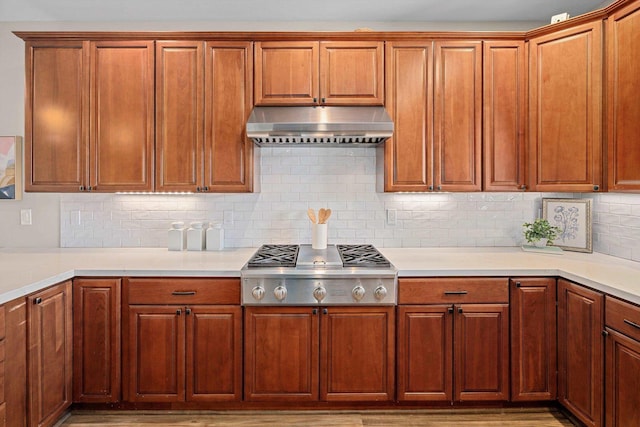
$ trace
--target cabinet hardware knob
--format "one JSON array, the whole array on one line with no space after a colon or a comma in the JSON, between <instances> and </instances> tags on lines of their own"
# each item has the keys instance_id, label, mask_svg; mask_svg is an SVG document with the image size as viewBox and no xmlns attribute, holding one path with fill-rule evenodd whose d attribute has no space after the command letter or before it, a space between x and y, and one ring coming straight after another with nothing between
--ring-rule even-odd
<instances>
[{"instance_id":1,"label":"cabinet hardware knob","mask_svg":"<svg viewBox=\"0 0 640 427\"><path fill-rule=\"evenodd\" d=\"M453 314L454 310L454 309L453 307L449 307L448 309L448 313L451 314Z\"/></svg>"},{"instance_id":2,"label":"cabinet hardware knob","mask_svg":"<svg viewBox=\"0 0 640 427\"><path fill-rule=\"evenodd\" d=\"M192 311L190 308L186 308L185 310L185 314L187 315L191 315Z\"/></svg>"},{"instance_id":3,"label":"cabinet hardware knob","mask_svg":"<svg viewBox=\"0 0 640 427\"><path fill-rule=\"evenodd\" d=\"M465 295L469 292L467 291L461 290L463 291L446 291L445 290L444 295Z\"/></svg>"},{"instance_id":4,"label":"cabinet hardware knob","mask_svg":"<svg viewBox=\"0 0 640 427\"><path fill-rule=\"evenodd\" d=\"M515 283L515 285L518 289L519 288L521 287L521 281L520 283L519 281Z\"/></svg>"},{"instance_id":5,"label":"cabinet hardware knob","mask_svg":"<svg viewBox=\"0 0 640 427\"><path fill-rule=\"evenodd\" d=\"M463 308L462 307L458 307L458 313L463 313Z\"/></svg>"},{"instance_id":6,"label":"cabinet hardware knob","mask_svg":"<svg viewBox=\"0 0 640 427\"><path fill-rule=\"evenodd\" d=\"M34 299L34 304L41 304L42 302L42 298L40 297L38 297Z\"/></svg>"},{"instance_id":7,"label":"cabinet hardware knob","mask_svg":"<svg viewBox=\"0 0 640 427\"><path fill-rule=\"evenodd\" d=\"M182 311L183 310L179 309L177 310L176 311L176 315L179 316L181 315Z\"/></svg>"},{"instance_id":8,"label":"cabinet hardware knob","mask_svg":"<svg viewBox=\"0 0 640 427\"><path fill-rule=\"evenodd\" d=\"M321 99L321 103L325 103L326 102L326 98L322 97Z\"/></svg>"},{"instance_id":9,"label":"cabinet hardware knob","mask_svg":"<svg viewBox=\"0 0 640 427\"><path fill-rule=\"evenodd\" d=\"M205 192L208 192L209 191L209 187L207 186L205 186L204 189Z\"/></svg>"},{"instance_id":10,"label":"cabinet hardware knob","mask_svg":"<svg viewBox=\"0 0 640 427\"><path fill-rule=\"evenodd\" d=\"M594 191L599 191L599 185L594 185L593 188Z\"/></svg>"},{"instance_id":11,"label":"cabinet hardware knob","mask_svg":"<svg viewBox=\"0 0 640 427\"><path fill-rule=\"evenodd\" d=\"M605 337L607 337L609 335L608 331L604 330L602 332L602 336Z\"/></svg>"},{"instance_id":12,"label":"cabinet hardware knob","mask_svg":"<svg viewBox=\"0 0 640 427\"><path fill-rule=\"evenodd\" d=\"M87 186L86 189L86 190L90 192L95 188L91 186Z\"/></svg>"},{"instance_id":13,"label":"cabinet hardware knob","mask_svg":"<svg viewBox=\"0 0 640 427\"><path fill-rule=\"evenodd\" d=\"M323 314L326 314L324 315L328 314L328 309L324 308L326 309L323 309Z\"/></svg>"},{"instance_id":14,"label":"cabinet hardware knob","mask_svg":"<svg viewBox=\"0 0 640 427\"><path fill-rule=\"evenodd\" d=\"M519 188L520 190L525 191L527 188L528 187L524 184L522 184Z\"/></svg>"},{"instance_id":15,"label":"cabinet hardware knob","mask_svg":"<svg viewBox=\"0 0 640 427\"><path fill-rule=\"evenodd\" d=\"M85 187L83 186L79 186L79 191L85 191Z\"/></svg>"},{"instance_id":16,"label":"cabinet hardware knob","mask_svg":"<svg viewBox=\"0 0 640 427\"><path fill-rule=\"evenodd\" d=\"M201 187L197 186L196 188L196 192L201 192Z\"/></svg>"},{"instance_id":17,"label":"cabinet hardware knob","mask_svg":"<svg viewBox=\"0 0 640 427\"><path fill-rule=\"evenodd\" d=\"M312 312L313 315L317 315L317 309L313 309Z\"/></svg>"},{"instance_id":18,"label":"cabinet hardware knob","mask_svg":"<svg viewBox=\"0 0 640 427\"><path fill-rule=\"evenodd\" d=\"M172 294L174 296L191 296L196 295L196 291L173 291Z\"/></svg>"},{"instance_id":19,"label":"cabinet hardware knob","mask_svg":"<svg viewBox=\"0 0 640 427\"><path fill-rule=\"evenodd\" d=\"M437 191L442 191L442 188L439 184L437 187Z\"/></svg>"},{"instance_id":20,"label":"cabinet hardware knob","mask_svg":"<svg viewBox=\"0 0 640 427\"><path fill-rule=\"evenodd\" d=\"M640 324L638 324L634 322L627 319L624 319L624 323L638 329L640 329Z\"/></svg>"},{"instance_id":21,"label":"cabinet hardware knob","mask_svg":"<svg viewBox=\"0 0 640 427\"><path fill-rule=\"evenodd\" d=\"M313 103L317 103L317 99L315 96L313 99Z\"/></svg>"},{"instance_id":22,"label":"cabinet hardware knob","mask_svg":"<svg viewBox=\"0 0 640 427\"><path fill-rule=\"evenodd\" d=\"M428 188L429 191L433 191L434 188L433 185L429 185Z\"/></svg>"}]
</instances>

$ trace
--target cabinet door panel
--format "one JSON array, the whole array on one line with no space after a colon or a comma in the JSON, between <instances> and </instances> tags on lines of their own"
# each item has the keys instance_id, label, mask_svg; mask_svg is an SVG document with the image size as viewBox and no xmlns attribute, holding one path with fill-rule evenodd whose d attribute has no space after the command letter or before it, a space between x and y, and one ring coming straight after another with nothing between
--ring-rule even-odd
<instances>
[{"instance_id":1,"label":"cabinet door panel","mask_svg":"<svg viewBox=\"0 0 640 427\"><path fill-rule=\"evenodd\" d=\"M242 324L242 311L240 307L216 306L191 306L191 315L187 315L186 394L187 401L201 401L240 400L242 396L242 342L241 338Z\"/></svg>"},{"instance_id":2,"label":"cabinet door panel","mask_svg":"<svg viewBox=\"0 0 640 427\"><path fill-rule=\"evenodd\" d=\"M321 351L320 395L322 400L334 401L357 400L394 400L394 384L395 360L394 355L395 341L394 324L395 326L394 307L377 307L355 308L331 307L323 311L321 328L322 332Z\"/></svg>"},{"instance_id":3,"label":"cabinet door panel","mask_svg":"<svg viewBox=\"0 0 640 427\"><path fill-rule=\"evenodd\" d=\"M455 390L454 398L461 401L484 400L502 400L507 401L509 397L509 306L505 304L479 304L455 306L454 332L455 336L454 348Z\"/></svg>"},{"instance_id":4,"label":"cabinet door panel","mask_svg":"<svg viewBox=\"0 0 640 427\"><path fill-rule=\"evenodd\" d=\"M128 314L129 330L129 364L128 368L129 382L129 393L128 400L134 402L166 402L183 401L185 397L185 330L184 309L179 307L163 306L129 306Z\"/></svg>"},{"instance_id":5,"label":"cabinet door panel","mask_svg":"<svg viewBox=\"0 0 640 427\"><path fill-rule=\"evenodd\" d=\"M204 85L204 54L202 42L190 42L158 41L156 45L156 74L157 78L156 91L156 191L196 191L196 187L202 184L203 137L204 129L203 121L204 113L203 89Z\"/></svg>"},{"instance_id":6,"label":"cabinet door panel","mask_svg":"<svg viewBox=\"0 0 640 427\"><path fill-rule=\"evenodd\" d=\"M595 186L601 185L602 177L602 100L602 23L598 21L530 40L530 136L531 184L536 191L593 191Z\"/></svg>"},{"instance_id":7,"label":"cabinet door panel","mask_svg":"<svg viewBox=\"0 0 640 427\"><path fill-rule=\"evenodd\" d=\"M91 111L90 148L92 160L90 182L96 191L149 191L153 189L154 99L154 56L153 41L125 42L111 42L101 41L91 43L91 73L92 77L91 94Z\"/></svg>"},{"instance_id":8,"label":"cabinet door panel","mask_svg":"<svg viewBox=\"0 0 640 427\"><path fill-rule=\"evenodd\" d=\"M387 96L387 109L394 122L394 136L385 142L385 191L427 191L433 188L433 158L432 154L433 144L433 121L432 117L433 105L433 43L429 42L423 43L393 42L387 44L386 50Z\"/></svg>"},{"instance_id":9,"label":"cabinet door panel","mask_svg":"<svg viewBox=\"0 0 640 427\"><path fill-rule=\"evenodd\" d=\"M88 56L88 46L81 42L70 42L49 41L45 42L27 42L26 47L27 64L26 69L26 127L25 174L27 191L76 191L88 181L88 100L89 75Z\"/></svg>"},{"instance_id":10,"label":"cabinet door panel","mask_svg":"<svg viewBox=\"0 0 640 427\"><path fill-rule=\"evenodd\" d=\"M638 405L637 394L640 383L640 342L631 339L608 328L607 327L606 356L606 425L613 427L635 426L640 425L640 405Z\"/></svg>"},{"instance_id":11,"label":"cabinet door panel","mask_svg":"<svg viewBox=\"0 0 640 427\"><path fill-rule=\"evenodd\" d=\"M398 399L402 401L420 400L453 401L453 318L449 311L452 305L424 306L399 306L398 311Z\"/></svg>"},{"instance_id":12,"label":"cabinet door panel","mask_svg":"<svg viewBox=\"0 0 640 427\"><path fill-rule=\"evenodd\" d=\"M252 42L206 42L205 99L205 159L204 184L208 191L221 192L248 192L253 190L253 143L246 138L245 125L252 109L253 101L251 90L253 86L253 59Z\"/></svg>"},{"instance_id":13,"label":"cabinet door panel","mask_svg":"<svg viewBox=\"0 0 640 427\"><path fill-rule=\"evenodd\" d=\"M19 298L5 304L6 318L6 354L11 356L5 359L5 388L6 410L6 425L12 427L26 427L29 418L27 414L27 384L25 380L27 376L27 311L25 298Z\"/></svg>"},{"instance_id":14,"label":"cabinet door panel","mask_svg":"<svg viewBox=\"0 0 640 427\"><path fill-rule=\"evenodd\" d=\"M304 307L246 307L245 312L245 399L250 401L265 400L316 401L318 397L319 318L312 308Z\"/></svg>"}]
</instances>

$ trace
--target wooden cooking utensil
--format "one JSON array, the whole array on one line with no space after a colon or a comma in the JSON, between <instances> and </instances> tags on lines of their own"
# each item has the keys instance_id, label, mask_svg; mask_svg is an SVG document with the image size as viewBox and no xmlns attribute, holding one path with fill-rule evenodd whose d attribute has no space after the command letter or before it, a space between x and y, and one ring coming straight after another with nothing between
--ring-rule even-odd
<instances>
[{"instance_id":1,"label":"wooden cooking utensil","mask_svg":"<svg viewBox=\"0 0 640 427\"><path fill-rule=\"evenodd\" d=\"M318 223L320 224L324 224L325 218L326 213L324 208L320 208L318 212Z\"/></svg>"},{"instance_id":2,"label":"wooden cooking utensil","mask_svg":"<svg viewBox=\"0 0 640 427\"><path fill-rule=\"evenodd\" d=\"M324 223L326 223L329 219L331 215L332 212L331 209L326 209L325 212Z\"/></svg>"},{"instance_id":3,"label":"wooden cooking utensil","mask_svg":"<svg viewBox=\"0 0 640 427\"><path fill-rule=\"evenodd\" d=\"M307 211L307 214L312 223L317 223L316 216L314 210L311 208L310 207Z\"/></svg>"}]
</instances>

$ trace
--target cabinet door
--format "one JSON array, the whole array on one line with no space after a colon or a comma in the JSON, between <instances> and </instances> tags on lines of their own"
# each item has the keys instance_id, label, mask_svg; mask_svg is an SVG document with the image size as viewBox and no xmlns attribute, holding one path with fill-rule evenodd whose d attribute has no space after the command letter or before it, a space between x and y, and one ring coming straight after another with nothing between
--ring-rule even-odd
<instances>
[{"instance_id":1,"label":"cabinet door","mask_svg":"<svg viewBox=\"0 0 640 427\"><path fill-rule=\"evenodd\" d=\"M607 327L606 352L606 425L613 427L635 426L640 425L640 406L637 398L638 386L640 382L640 342L634 340Z\"/></svg>"},{"instance_id":2,"label":"cabinet door","mask_svg":"<svg viewBox=\"0 0 640 427\"><path fill-rule=\"evenodd\" d=\"M240 306L189 306L190 313L186 317L186 401L240 401L242 396L242 310Z\"/></svg>"},{"instance_id":3,"label":"cabinet door","mask_svg":"<svg viewBox=\"0 0 640 427\"><path fill-rule=\"evenodd\" d=\"M121 374L121 354L120 350L121 336L121 278L113 278L95 279L84 278L74 279L73 290L73 310L74 332L73 337L74 371L73 402L116 402L120 400Z\"/></svg>"},{"instance_id":4,"label":"cabinet door","mask_svg":"<svg viewBox=\"0 0 640 427\"><path fill-rule=\"evenodd\" d=\"M640 104L636 96L640 91L640 57L637 53L640 49L640 39L637 34L640 23L640 2L630 2L629 6L614 13L607 20L607 62L608 66L607 83L608 175L608 190L613 191L640 191L640 143Z\"/></svg>"},{"instance_id":5,"label":"cabinet door","mask_svg":"<svg viewBox=\"0 0 640 427\"><path fill-rule=\"evenodd\" d=\"M152 41L99 41L91 43L91 86L90 151L91 155L90 176L91 191L149 191L153 189L154 109L154 50Z\"/></svg>"},{"instance_id":6,"label":"cabinet door","mask_svg":"<svg viewBox=\"0 0 640 427\"><path fill-rule=\"evenodd\" d=\"M79 191L88 181L88 137L89 127L88 118L89 108L88 104L89 72L88 44L80 41L34 41L26 43L26 92L25 185L26 191L51 191L56 192Z\"/></svg>"},{"instance_id":7,"label":"cabinet door","mask_svg":"<svg viewBox=\"0 0 640 427\"><path fill-rule=\"evenodd\" d=\"M505 401L509 400L509 308L508 304L467 304L455 306L454 333L454 372L455 384L454 399L460 401L473 401L484 400Z\"/></svg>"},{"instance_id":8,"label":"cabinet door","mask_svg":"<svg viewBox=\"0 0 640 427\"><path fill-rule=\"evenodd\" d=\"M392 138L386 141L384 149L385 180L384 187L385 191L428 191L433 190L433 42L389 42L386 47L386 68L387 78L386 95L387 109L394 122L394 132Z\"/></svg>"},{"instance_id":9,"label":"cabinet door","mask_svg":"<svg viewBox=\"0 0 640 427\"><path fill-rule=\"evenodd\" d=\"M398 346L397 350L398 364L398 400L403 401L429 400L440 401L453 401L453 310L452 305L419 305L415 306L398 306Z\"/></svg>"},{"instance_id":10,"label":"cabinet door","mask_svg":"<svg viewBox=\"0 0 640 427\"><path fill-rule=\"evenodd\" d=\"M525 189L525 137L526 115L526 68L525 45L523 41L485 41L483 49L484 84L483 109L484 136L483 149L484 153L483 170L484 178L483 187L484 191L516 191Z\"/></svg>"},{"instance_id":11,"label":"cabinet door","mask_svg":"<svg viewBox=\"0 0 640 427\"><path fill-rule=\"evenodd\" d=\"M245 353L244 386L245 400L254 401L261 400L318 401L319 314L317 308L303 307L246 307L245 312L245 326L244 341Z\"/></svg>"},{"instance_id":12,"label":"cabinet door","mask_svg":"<svg viewBox=\"0 0 640 427\"><path fill-rule=\"evenodd\" d=\"M307 41L303 42L255 42L255 49L255 105L312 105L318 103L319 93L319 43L314 41Z\"/></svg>"},{"instance_id":13,"label":"cabinet door","mask_svg":"<svg viewBox=\"0 0 640 427\"><path fill-rule=\"evenodd\" d=\"M26 299L22 297L4 304L6 325L5 332L6 354L5 369L6 425L12 427L26 427L28 419L27 410L27 318Z\"/></svg>"},{"instance_id":14,"label":"cabinet door","mask_svg":"<svg viewBox=\"0 0 640 427\"><path fill-rule=\"evenodd\" d=\"M530 60L530 105L529 109L531 189L538 191L580 191L589 192L599 189L602 178L602 21L597 21L529 40Z\"/></svg>"},{"instance_id":15,"label":"cabinet door","mask_svg":"<svg viewBox=\"0 0 640 427\"><path fill-rule=\"evenodd\" d=\"M556 400L557 375L556 320L556 280L551 278L519 278L510 280L511 296L510 300L511 320L511 401L529 401Z\"/></svg>"},{"instance_id":16,"label":"cabinet door","mask_svg":"<svg viewBox=\"0 0 640 427\"><path fill-rule=\"evenodd\" d=\"M481 191L481 164L482 154L481 150L482 126L482 42L466 41L435 42L435 95L434 118L434 166L436 191Z\"/></svg>"},{"instance_id":17,"label":"cabinet door","mask_svg":"<svg viewBox=\"0 0 640 427\"><path fill-rule=\"evenodd\" d=\"M183 307L171 306L157 306L131 305L128 310L128 395L125 399L131 402L171 402L184 401L185 397L185 315Z\"/></svg>"},{"instance_id":18,"label":"cabinet door","mask_svg":"<svg viewBox=\"0 0 640 427\"><path fill-rule=\"evenodd\" d=\"M194 192L202 186L202 172L204 129L204 51L202 42L182 41L157 41L156 46L156 146L155 166L156 178L155 190L160 191L189 191Z\"/></svg>"},{"instance_id":19,"label":"cabinet door","mask_svg":"<svg viewBox=\"0 0 640 427\"><path fill-rule=\"evenodd\" d=\"M602 425L603 388L603 342L601 334L603 327L603 295L560 278L558 284L558 363L559 367L558 390L558 401L572 412L575 416L588 426L597 427Z\"/></svg>"},{"instance_id":20,"label":"cabinet door","mask_svg":"<svg viewBox=\"0 0 640 427\"><path fill-rule=\"evenodd\" d=\"M205 88L205 134L204 191L223 192L249 192L253 190L253 143L246 138L245 126L252 109L253 65L252 42L206 42Z\"/></svg>"},{"instance_id":21,"label":"cabinet door","mask_svg":"<svg viewBox=\"0 0 640 427\"><path fill-rule=\"evenodd\" d=\"M29 414L30 426L52 425L64 412L70 406L72 399L72 330L71 281L67 281L27 297L28 323L28 378Z\"/></svg>"},{"instance_id":22,"label":"cabinet door","mask_svg":"<svg viewBox=\"0 0 640 427\"><path fill-rule=\"evenodd\" d=\"M320 42L320 103L330 105L348 104L353 105L384 105L384 42L364 41L362 42Z\"/></svg>"},{"instance_id":23,"label":"cabinet door","mask_svg":"<svg viewBox=\"0 0 640 427\"><path fill-rule=\"evenodd\" d=\"M330 307L322 309L321 331L320 394L321 400L334 401L390 401L394 399L395 369L395 307Z\"/></svg>"}]
</instances>

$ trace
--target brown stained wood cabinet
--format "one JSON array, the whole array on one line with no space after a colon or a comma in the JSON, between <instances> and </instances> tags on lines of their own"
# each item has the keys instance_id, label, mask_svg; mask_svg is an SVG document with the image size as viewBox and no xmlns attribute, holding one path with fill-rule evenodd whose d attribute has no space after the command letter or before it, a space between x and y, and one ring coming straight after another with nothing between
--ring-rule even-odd
<instances>
[{"instance_id":1,"label":"brown stained wood cabinet","mask_svg":"<svg viewBox=\"0 0 640 427\"><path fill-rule=\"evenodd\" d=\"M398 334L398 401L509 401L509 295L507 279L477 278L417 278L399 280Z\"/></svg>"},{"instance_id":2,"label":"brown stained wood cabinet","mask_svg":"<svg viewBox=\"0 0 640 427\"><path fill-rule=\"evenodd\" d=\"M162 278L127 278L125 282L124 296L126 307L125 331L123 355L123 368L124 400L130 402L194 402L239 401L242 395L242 325L240 301L240 287L238 279Z\"/></svg>"},{"instance_id":3,"label":"brown stained wood cabinet","mask_svg":"<svg viewBox=\"0 0 640 427\"><path fill-rule=\"evenodd\" d=\"M613 427L633 426L640 425L640 406L637 399L638 388L640 384L640 307L606 296L605 301L605 310L606 326L605 330L606 362L606 387L605 394L606 398L605 425Z\"/></svg>"},{"instance_id":4,"label":"brown stained wood cabinet","mask_svg":"<svg viewBox=\"0 0 640 427\"><path fill-rule=\"evenodd\" d=\"M72 309L71 302L72 282L68 281L51 287L27 297L28 340L27 345L28 373L28 396L29 426L52 426L72 403L72 352L73 348L72 335Z\"/></svg>"},{"instance_id":5,"label":"brown stained wood cabinet","mask_svg":"<svg viewBox=\"0 0 640 427\"><path fill-rule=\"evenodd\" d=\"M19 298L4 304L5 320L5 360L4 393L6 404L6 427L26 427L28 419L27 405L27 319L26 298Z\"/></svg>"},{"instance_id":6,"label":"brown stained wood cabinet","mask_svg":"<svg viewBox=\"0 0 640 427\"><path fill-rule=\"evenodd\" d=\"M640 23L640 2L631 2L627 6L610 15L606 21L607 59L607 119L608 141L608 191L640 191L640 144L640 104L637 98L640 88L638 77L640 73L640 58L637 53L640 49L640 39L638 35Z\"/></svg>"},{"instance_id":7,"label":"brown stained wood cabinet","mask_svg":"<svg viewBox=\"0 0 640 427\"><path fill-rule=\"evenodd\" d=\"M527 189L525 166L526 155L525 134L527 118L526 113L527 94L526 89L527 66L524 41L485 41L483 48L483 124L483 191L521 191Z\"/></svg>"},{"instance_id":8,"label":"brown stained wood cabinet","mask_svg":"<svg viewBox=\"0 0 640 427\"><path fill-rule=\"evenodd\" d=\"M602 21L595 21L534 38L529 41L529 157L531 190L538 191L590 192L602 190L603 176L602 88L603 68L603 40Z\"/></svg>"},{"instance_id":9,"label":"brown stained wood cabinet","mask_svg":"<svg viewBox=\"0 0 640 427\"><path fill-rule=\"evenodd\" d=\"M255 105L384 105L384 43L380 41L261 41L255 43Z\"/></svg>"},{"instance_id":10,"label":"brown stained wood cabinet","mask_svg":"<svg viewBox=\"0 0 640 427\"><path fill-rule=\"evenodd\" d=\"M0 308L0 426L6 426L6 398L5 388L6 366L6 341L5 312L5 307L3 304Z\"/></svg>"},{"instance_id":11,"label":"brown stained wood cabinet","mask_svg":"<svg viewBox=\"0 0 640 427\"><path fill-rule=\"evenodd\" d=\"M603 382L604 368L603 364L604 348L602 335L604 310L604 296L600 293L563 279L558 279L558 401L587 426L598 427L603 425Z\"/></svg>"},{"instance_id":12,"label":"brown stained wood cabinet","mask_svg":"<svg viewBox=\"0 0 640 427\"><path fill-rule=\"evenodd\" d=\"M155 190L160 191L226 192L249 192L253 190L253 144L245 137L245 125L253 104L253 46L252 42L196 41L157 41L156 46L156 183Z\"/></svg>"},{"instance_id":13,"label":"brown stained wood cabinet","mask_svg":"<svg viewBox=\"0 0 640 427\"><path fill-rule=\"evenodd\" d=\"M245 400L252 401L389 401L394 399L394 365L395 319L393 307L246 307L245 312Z\"/></svg>"},{"instance_id":14,"label":"brown stained wood cabinet","mask_svg":"<svg viewBox=\"0 0 640 427\"><path fill-rule=\"evenodd\" d=\"M556 278L527 278L510 278L511 340L511 401L554 401L557 396L557 381Z\"/></svg>"},{"instance_id":15,"label":"brown stained wood cabinet","mask_svg":"<svg viewBox=\"0 0 640 427\"><path fill-rule=\"evenodd\" d=\"M74 357L73 368L73 401L87 403L95 402L102 403L119 402L121 398L121 278L75 278L73 282L73 353Z\"/></svg>"}]
</instances>

